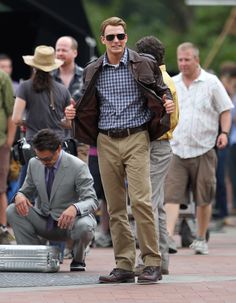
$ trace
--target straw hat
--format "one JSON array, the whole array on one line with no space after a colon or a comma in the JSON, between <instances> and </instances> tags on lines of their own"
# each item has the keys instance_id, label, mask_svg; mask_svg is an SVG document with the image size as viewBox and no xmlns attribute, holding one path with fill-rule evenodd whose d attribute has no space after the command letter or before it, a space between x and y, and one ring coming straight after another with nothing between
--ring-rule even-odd
<instances>
[{"instance_id":1,"label":"straw hat","mask_svg":"<svg viewBox=\"0 0 236 303\"><path fill-rule=\"evenodd\" d=\"M42 45L39 46L35 48L34 56L23 56L23 58L24 62L28 65L44 71L49 72L58 68L64 63L60 60L55 58L55 51L53 47Z\"/></svg>"}]
</instances>

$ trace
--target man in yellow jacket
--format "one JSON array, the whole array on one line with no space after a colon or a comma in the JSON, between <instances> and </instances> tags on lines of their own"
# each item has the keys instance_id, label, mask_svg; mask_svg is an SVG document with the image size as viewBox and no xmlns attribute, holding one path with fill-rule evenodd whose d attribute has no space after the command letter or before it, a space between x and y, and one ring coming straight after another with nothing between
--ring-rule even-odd
<instances>
[{"instance_id":1,"label":"man in yellow jacket","mask_svg":"<svg viewBox=\"0 0 236 303\"><path fill-rule=\"evenodd\" d=\"M152 187L152 201L155 217L157 234L159 237L159 242L162 259L161 270L162 268L162 274L169 274L169 255L168 234L166 226L166 215L164 207L164 183L167 173L172 155L172 151L169 140L172 138L172 134L178 122L179 115L178 100L174 82L167 72L164 62L165 49L162 43L155 36L145 36L136 43L136 48L138 52L148 54L155 58L161 71L164 82L169 88L171 92L175 106L175 110L170 115L171 129L163 135L163 136L156 140L151 142L150 155L150 172ZM138 274L143 266L141 259L139 257L136 273Z\"/></svg>"}]
</instances>

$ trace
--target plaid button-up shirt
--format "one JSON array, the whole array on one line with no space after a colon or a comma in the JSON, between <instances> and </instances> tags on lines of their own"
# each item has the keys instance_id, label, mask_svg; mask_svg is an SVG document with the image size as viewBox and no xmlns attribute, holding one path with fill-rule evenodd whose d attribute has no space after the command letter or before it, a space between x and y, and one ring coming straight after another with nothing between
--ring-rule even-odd
<instances>
[{"instance_id":1,"label":"plaid button-up shirt","mask_svg":"<svg viewBox=\"0 0 236 303\"><path fill-rule=\"evenodd\" d=\"M70 82L68 89L72 97L77 101L81 95L81 92L83 84L83 68L82 68L76 64L75 66L74 75ZM60 77L60 73L58 68L56 71L55 69L52 73L53 78L58 82L63 84L63 82L61 78Z\"/></svg>"},{"instance_id":2,"label":"plaid button-up shirt","mask_svg":"<svg viewBox=\"0 0 236 303\"><path fill-rule=\"evenodd\" d=\"M126 49L120 63L116 66L109 64L107 56L104 57L103 64L103 68L97 80L96 85L97 90L100 103L100 111L99 128L107 130L116 129L121 129L137 127L149 121L151 117L150 112L145 103L145 99L138 86L138 85L130 71L128 65L128 51Z\"/></svg>"}]
</instances>

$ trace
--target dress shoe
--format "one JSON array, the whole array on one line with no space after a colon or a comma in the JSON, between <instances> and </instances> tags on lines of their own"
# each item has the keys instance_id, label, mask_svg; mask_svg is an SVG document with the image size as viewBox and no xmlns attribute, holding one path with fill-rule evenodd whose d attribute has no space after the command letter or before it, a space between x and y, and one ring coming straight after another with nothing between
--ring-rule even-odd
<instances>
[{"instance_id":1,"label":"dress shoe","mask_svg":"<svg viewBox=\"0 0 236 303\"><path fill-rule=\"evenodd\" d=\"M86 269L86 264L83 262L78 262L73 259L70 265L70 271L85 271Z\"/></svg>"},{"instance_id":2,"label":"dress shoe","mask_svg":"<svg viewBox=\"0 0 236 303\"><path fill-rule=\"evenodd\" d=\"M145 265L142 265L140 264L136 266L135 269L135 275L136 277L140 276L140 275L143 271L145 267ZM169 275L169 270L166 268L162 268L161 266L161 274L164 275Z\"/></svg>"},{"instance_id":3,"label":"dress shoe","mask_svg":"<svg viewBox=\"0 0 236 303\"><path fill-rule=\"evenodd\" d=\"M135 276L137 276L137 277L142 273L144 268L145 268L145 265L141 264L140 264L136 266L135 269Z\"/></svg>"},{"instance_id":4,"label":"dress shoe","mask_svg":"<svg viewBox=\"0 0 236 303\"><path fill-rule=\"evenodd\" d=\"M99 278L99 282L102 283L130 283L135 282L135 275L133 271L130 271L118 268L114 268L109 275L105 276L100 276Z\"/></svg>"},{"instance_id":5,"label":"dress shoe","mask_svg":"<svg viewBox=\"0 0 236 303\"><path fill-rule=\"evenodd\" d=\"M174 254L177 253L177 247L175 242L173 238L172 237L168 237L168 242L169 252L170 254Z\"/></svg>"},{"instance_id":6,"label":"dress shoe","mask_svg":"<svg viewBox=\"0 0 236 303\"><path fill-rule=\"evenodd\" d=\"M146 266L143 271L138 277L138 281L136 282L143 284L148 284L155 283L162 279L161 268L162 267L152 266Z\"/></svg>"},{"instance_id":7,"label":"dress shoe","mask_svg":"<svg viewBox=\"0 0 236 303\"><path fill-rule=\"evenodd\" d=\"M161 274L164 275L169 275L169 270L167 269L161 268Z\"/></svg>"}]
</instances>

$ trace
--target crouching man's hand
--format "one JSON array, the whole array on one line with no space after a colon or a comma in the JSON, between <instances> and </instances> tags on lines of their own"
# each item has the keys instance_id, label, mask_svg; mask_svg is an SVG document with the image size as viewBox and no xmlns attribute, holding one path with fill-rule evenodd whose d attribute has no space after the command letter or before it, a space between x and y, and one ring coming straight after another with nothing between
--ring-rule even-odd
<instances>
[{"instance_id":1,"label":"crouching man's hand","mask_svg":"<svg viewBox=\"0 0 236 303\"><path fill-rule=\"evenodd\" d=\"M15 199L15 206L18 214L22 216L27 216L29 212L29 207L32 207L32 205L28 198L23 194L19 192L19 193L16 194Z\"/></svg>"},{"instance_id":2,"label":"crouching man's hand","mask_svg":"<svg viewBox=\"0 0 236 303\"><path fill-rule=\"evenodd\" d=\"M73 205L71 205L64 211L63 212L59 218L58 223L58 227L62 229L71 229L74 223L75 218L77 215L77 210L75 206Z\"/></svg>"}]
</instances>

